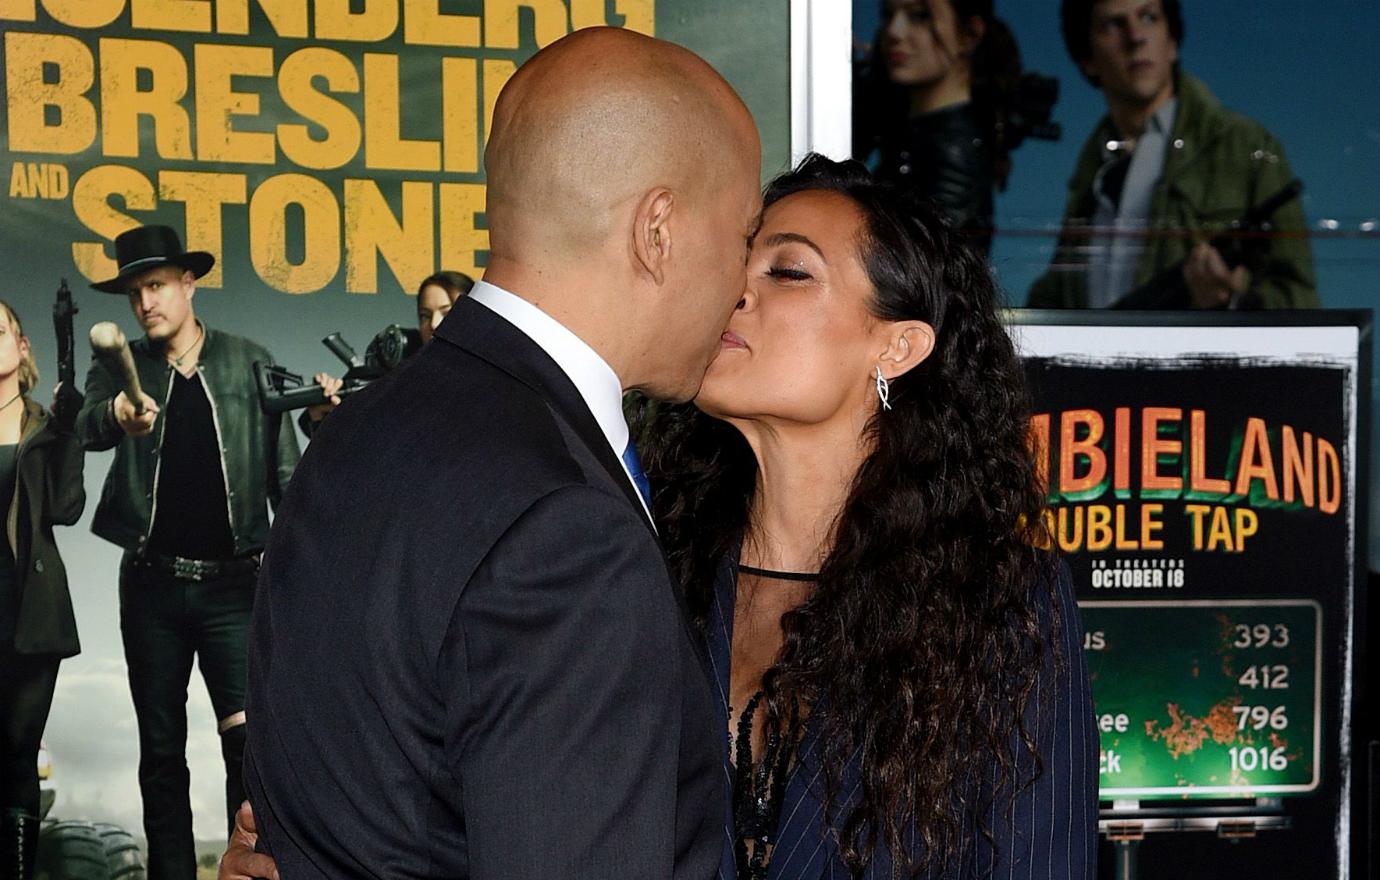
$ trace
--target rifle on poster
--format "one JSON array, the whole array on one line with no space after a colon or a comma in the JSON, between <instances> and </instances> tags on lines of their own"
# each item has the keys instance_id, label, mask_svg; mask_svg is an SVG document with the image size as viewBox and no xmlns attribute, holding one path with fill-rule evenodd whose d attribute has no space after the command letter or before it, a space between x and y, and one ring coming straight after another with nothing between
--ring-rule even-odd
<instances>
[{"instance_id":1,"label":"rifle on poster","mask_svg":"<svg viewBox=\"0 0 1380 880\"><path fill-rule=\"evenodd\" d=\"M1271 234L1276 231L1273 219L1275 213L1301 195L1303 187L1302 181L1296 178L1276 193L1248 210L1210 241L1230 270L1244 264L1254 277L1260 275L1269 254ZM1113 309L1156 310L1171 309L1187 309L1191 307L1191 295L1184 277L1184 261L1180 260L1159 272L1142 285L1128 293L1112 305ZM1256 309L1261 307L1260 296L1248 290L1228 304L1227 308Z\"/></svg>"},{"instance_id":2,"label":"rifle on poster","mask_svg":"<svg viewBox=\"0 0 1380 880\"><path fill-rule=\"evenodd\" d=\"M394 324L384 329L371 340L362 359L337 331L322 339L322 343L347 367L337 396L343 399L363 389L395 368L422 346L417 330ZM261 406L266 414L273 415L328 403L321 385L277 365L256 361L254 368Z\"/></svg>"},{"instance_id":3,"label":"rifle on poster","mask_svg":"<svg viewBox=\"0 0 1380 880\"><path fill-rule=\"evenodd\" d=\"M58 374L59 384L54 394L53 413L58 423L69 430L74 426L78 412L84 402L84 396L76 385L75 366L74 319L79 310L74 303L71 291L64 276L60 281L53 309L53 318L58 354Z\"/></svg>"}]
</instances>

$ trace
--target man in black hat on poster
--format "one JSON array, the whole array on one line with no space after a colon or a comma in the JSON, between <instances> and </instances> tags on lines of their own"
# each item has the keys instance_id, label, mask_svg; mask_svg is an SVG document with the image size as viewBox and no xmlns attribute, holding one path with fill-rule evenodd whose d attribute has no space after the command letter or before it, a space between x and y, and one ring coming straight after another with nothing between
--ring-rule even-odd
<instances>
[{"instance_id":1,"label":"man in black hat on poster","mask_svg":"<svg viewBox=\"0 0 1380 880\"><path fill-rule=\"evenodd\" d=\"M93 533L124 548L119 582L121 627L140 740L139 778L148 848L148 876L154 880L193 880L197 871L185 756L187 688L195 655L215 711L227 773L227 820L244 798L240 771L245 741L246 648L258 559L269 532L268 504L276 506L298 460L299 448L290 422L260 409L253 371L254 361L274 362L267 350L251 341L209 328L194 313L195 282L214 265L209 252L185 252L175 230L165 226L141 226L115 239L119 275L92 288L126 297L145 335L129 344L141 388L134 401L121 378L100 359L93 359L76 430L86 450L116 450L92 525Z\"/></svg>"}]
</instances>

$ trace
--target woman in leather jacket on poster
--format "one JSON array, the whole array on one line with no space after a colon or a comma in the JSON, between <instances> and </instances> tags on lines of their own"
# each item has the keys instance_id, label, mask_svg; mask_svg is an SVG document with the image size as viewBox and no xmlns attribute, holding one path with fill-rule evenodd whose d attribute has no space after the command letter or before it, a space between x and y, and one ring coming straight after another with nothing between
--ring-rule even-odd
<instances>
[{"instance_id":1,"label":"woman in leather jacket on poster","mask_svg":"<svg viewBox=\"0 0 1380 880\"><path fill-rule=\"evenodd\" d=\"M51 706L60 660L80 652L66 573L53 536L53 526L76 524L84 509L83 450L73 434L71 422L77 407L58 408L67 418L56 417L28 397L39 379L27 341L15 311L0 301L0 511L4 511L5 537L0 539L0 804L4 821L0 833L0 876L29 880L33 875L39 827L39 783L37 764L40 742Z\"/></svg>"},{"instance_id":2,"label":"woman in leather jacket on poster","mask_svg":"<svg viewBox=\"0 0 1380 880\"><path fill-rule=\"evenodd\" d=\"M991 249L995 189L1005 189L1012 165L1010 154L1025 137L1058 138L1059 128L1048 119L1057 95L1058 81L1022 71L1018 46L1006 24L994 16L992 0L883 0L881 26L871 52L855 76L853 152L879 176L941 206L955 225L969 234L983 255Z\"/></svg>"}]
</instances>

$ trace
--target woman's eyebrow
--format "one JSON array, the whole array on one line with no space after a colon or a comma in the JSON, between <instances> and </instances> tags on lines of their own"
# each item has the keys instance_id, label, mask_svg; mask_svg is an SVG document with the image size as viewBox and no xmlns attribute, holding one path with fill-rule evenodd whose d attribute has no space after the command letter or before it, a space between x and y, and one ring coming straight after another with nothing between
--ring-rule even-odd
<instances>
[{"instance_id":1,"label":"woman's eyebrow","mask_svg":"<svg viewBox=\"0 0 1380 880\"><path fill-rule=\"evenodd\" d=\"M771 235L764 243L768 246L774 246L789 243L799 243L809 247L817 253L823 261L825 258L823 252L813 241L806 236L798 233L788 232L781 232Z\"/></svg>"}]
</instances>

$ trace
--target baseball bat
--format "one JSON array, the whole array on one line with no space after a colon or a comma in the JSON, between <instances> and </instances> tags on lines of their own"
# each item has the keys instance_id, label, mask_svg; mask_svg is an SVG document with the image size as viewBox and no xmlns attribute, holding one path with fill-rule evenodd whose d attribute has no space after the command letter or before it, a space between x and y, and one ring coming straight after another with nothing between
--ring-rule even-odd
<instances>
[{"instance_id":1,"label":"baseball bat","mask_svg":"<svg viewBox=\"0 0 1380 880\"><path fill-rule=\"evenodd\" d=\"M125 335L114 322L100 322L91 327L90 340L94 356L101 359L122 381L127 398L133 406L136 415L143 415L144 408L142 391L130 350Z\"/></svg>"}]
</instances>

